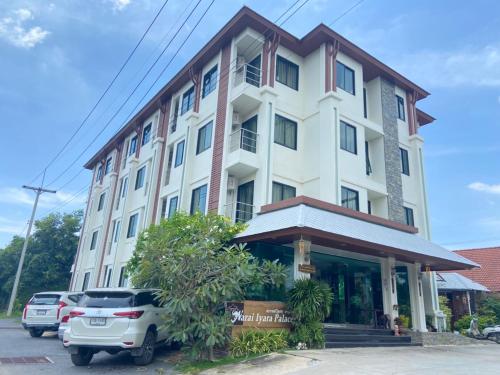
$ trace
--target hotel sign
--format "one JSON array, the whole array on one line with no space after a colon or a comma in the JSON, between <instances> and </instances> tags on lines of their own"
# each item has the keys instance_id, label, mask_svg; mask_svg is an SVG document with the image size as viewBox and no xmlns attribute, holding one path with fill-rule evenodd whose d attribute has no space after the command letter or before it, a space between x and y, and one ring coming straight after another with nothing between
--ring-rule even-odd
<instances>
[{"instance_id":1,"label":"hotel sign","mask_svg":"<svg viewBox=\"0 0 500 375\"><path fill-rule=\"evenodd\" d=\"M226 310L230 315L233 326L240 326L243 328L261 328L265 329L278 328L290 328L291 324L291 314L287 311L284 303L271 301L244 301L240 302L226 302Z\"/></svg>"},{"instance_id":2,"label":"hotel sign","mask_svg":"<svg viewBox=\"0 0 500 375\"><path fill-rule=\"evenodd\" d=\"M314 265L308 264L299 264L298 267L299 272L312 274L316 272L316 269Z\"/></svg>"}]
</instances>

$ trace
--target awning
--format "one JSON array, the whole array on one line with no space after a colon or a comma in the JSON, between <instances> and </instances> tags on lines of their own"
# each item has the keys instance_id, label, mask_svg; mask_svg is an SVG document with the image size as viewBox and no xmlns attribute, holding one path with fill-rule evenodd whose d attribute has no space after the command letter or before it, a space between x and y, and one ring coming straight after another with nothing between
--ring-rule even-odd
<instances>
[{"instance_id":1,"label":"awning","mask_svg":"<svg viewBox=\"0 0 500 375\"><path fill-rule=\"evenodd\" d=\"M281 244L290 243L300 238L309 239L314 244L360 253L383 257L393 256L398 260L411 263L418 262L424 267L429 266L431 270L453 270L475 268L477 264L427 240L407 228L414 229L400 224L387 224L392 222L306 197L298 197L287 201L281 202L268 209L264 206L263 211L247 223L248 227L236 237L236 242L243 242L262 241Z\"/></svg>"},{"instance_id":2,"label":"awning","mask_svg":"<svg viewBox=\"0 0 500 375\"><path fill-rule=\"evenodd\" d=\"M482 285L466 277L454 272L445 272L437 274L437 285L439 290L446 291L482 291L487 292L490 290Z\"/></svg>"}]
</instances>

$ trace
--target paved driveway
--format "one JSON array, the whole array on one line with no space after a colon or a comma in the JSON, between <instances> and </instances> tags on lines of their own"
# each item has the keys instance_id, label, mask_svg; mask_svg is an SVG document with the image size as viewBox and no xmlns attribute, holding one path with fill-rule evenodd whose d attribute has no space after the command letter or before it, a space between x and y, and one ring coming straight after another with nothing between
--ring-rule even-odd
<instances>
[{"instance_id":1,"label":"paved driveway","mask_svg":"<svg viewBox=\"0 0 500 375\"><path fill-rule=\"evenodd\" d=\"M0 320L0 357L25 357L29 356L46 357L54 363L38 364L0 364L0 375L40 374L93 374L110 373L119 375L124 374L154 374L173 373L169 370L172 366L160 359L146 367L138 367L133 364L132 359L126 352L115 355L104 353L96 354L88 367L74 367L71 361L69 353L63 347L61 341L57 339L57 334L47 333L39 338L32 338L27 331L22 329L19 322L10 320ZM169 351L165 349L159 349L160 357L165 357Z\"/></svg>"}]
</instances>

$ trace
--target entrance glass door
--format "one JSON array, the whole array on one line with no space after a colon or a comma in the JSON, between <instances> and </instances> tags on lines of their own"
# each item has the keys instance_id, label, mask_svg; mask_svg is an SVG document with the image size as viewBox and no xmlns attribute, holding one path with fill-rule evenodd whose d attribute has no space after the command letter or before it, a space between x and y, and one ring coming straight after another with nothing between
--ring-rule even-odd
<instances>
[{"instance_id":1,"label":"entrance glass door","mask_svg":"<svg viewBox=\"0 0 500 375\"><path fill-rule=\"evenodd\" d=\"M245 222L250 220L253 216L253 206L254 184L254 180L238 186L237 196L236 215L236 222Z\"/></svg>"},{"instance_id":2,"label":"entrance glass door","mask_svg":"<svg viewBox=\"0 0 500 375\"><path fill-rule=\"evenodd\" d=\"M380 264L348 258L339 257L316 252L311 252L311 262L316 268L316 272L311 276L315 279L323 281L330 285L334 296L331 315L326 319L326 322L368 325L374 326L378 312L383 310L381 277Z\"/></svg>"}]
</instances>

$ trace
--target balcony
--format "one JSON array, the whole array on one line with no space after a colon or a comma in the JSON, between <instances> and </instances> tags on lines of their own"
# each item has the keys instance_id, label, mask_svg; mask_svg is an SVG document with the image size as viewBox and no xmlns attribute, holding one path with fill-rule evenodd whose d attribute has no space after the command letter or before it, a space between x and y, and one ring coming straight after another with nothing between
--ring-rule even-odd
<instances>
[{"instance_id":1,"label":"balcony","mask_svg":"<svg viewBox=\"0 0 500 375\"><path fill-rule=\"evenodd\" d=\"M230 144L229 151L232 152L236 151L239 149L241 149L249 152L256 153L257 149L257 140L258 134L254 132L247 129L240 129L230 134Z\"/></svg>"},{"instance_id":2,"label":"balcony","mask_svg":"<svg viewBox=\"0 0 500 375\"><path fill-rule=\"evenodd\" d=\"M233 74L233 85L231 98L231 102L235 110L242 113L249 113L258 107L261 103L259 88L261 84L261 69L248 63L244 63L237 66Z\"/></svg>"},{"instance_id":3,"label":"balcony","mask_svg":"<svg viewBox=\"0 0 500 375\"><path fill-rule=\"evenodd\" d=\"M247 203L239 202L233 202L225 206L225 216L229 217L233 222L241 222L243 223L248 221L255 217L255 206Z\"/></svg>"},{"instance_id":4,"label":"balcony","mask_svg":"<svg viewBox=\"0 0 500 375\"><path fill-rule=\"evenodd\" d=\"M247 129L240 128L232 133L229 138L229 151L227 161L227 169L229 173L239 178L255 172L258 168L257 146L258 140L258 134Z\"/></svg>"}]
</instances>

